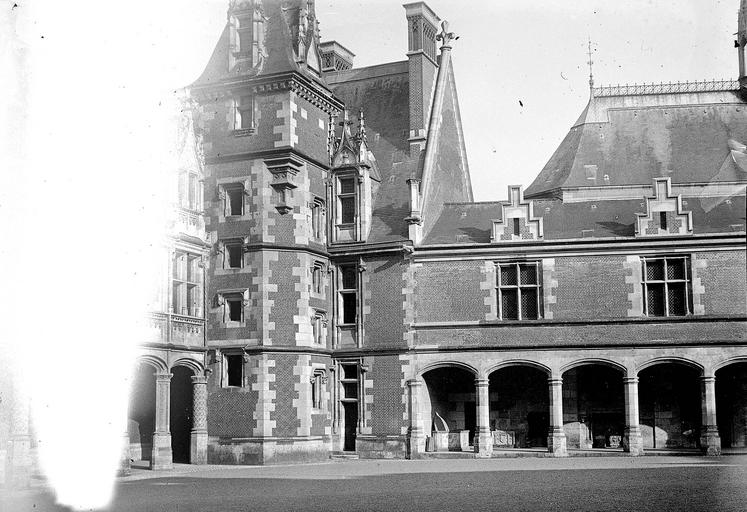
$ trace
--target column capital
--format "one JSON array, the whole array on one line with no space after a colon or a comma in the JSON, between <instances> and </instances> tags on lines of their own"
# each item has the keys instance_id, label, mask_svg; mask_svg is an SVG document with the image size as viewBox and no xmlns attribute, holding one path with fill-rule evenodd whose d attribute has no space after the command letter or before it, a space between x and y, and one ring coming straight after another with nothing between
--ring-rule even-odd
<instances>
[{"instance_id":1,"label":"column capital","mask_svg":"<svg viewBox=\"0 0 747 512\"><path fill-rule=\"evenodd\" d=\"M701 377L700 375L700 380L705 383L715 383L716 379L715 375L702 375Z\"/></svg>"},{"instance_id":2,"label":"column capital","mask_svg":"<svg viewBox=\"0 0 747 512\"><path fill-rule=\"evenodd\" d=\"M407 380L407 385L410 387L415 387L422 386L424 382L416 378L411 379Z\"/></svg>"},{"instance_id":3,"label":"column capital","mask_svg":"<svg viewBox=\"0 0 747 512\"><path fill-rule=\"evenodd\" d=\"M170 382L171 378L173 377L173 373L156 373L156 379L157 381L166 382Z\"/></svg>"},{"instance_id":4,"label":"column capital","mask_svg":"<svg viewBox=\"0 0 747 512\"><path fill-rule=\"evenodd\" d=\"M562 384L562 378L560 377L550 377L547 379L548 385L553 386L561 386Z\"/></svg>"},{"instance_id":5,"label":"column capital","mask_svg":"<svg viewBox=\"0 0 747 512\"><path fill-rule=\"evenodd\" d=\"M625 376L627 377L623 377L623 383L626 384L638 384L639 380L638 376Z\"/></svg>"},{"instance_id":6,"label":"column capital","mask_svg":"<svg viewBox=\"0 0 747 512\"><path fill-rule=\"evenodd\" d=\"M207 376L199 375L195 375L190 377L193 384L194 385L207 384L207 380L208 380Z\"/></svg>"},{"instance_id":7,"label":"column capital","mask_svg":"<svg viewBox=\"0 0 747 512\"><path fill-rule=\"evenodd\" d=\"M475 381L475 385L478 387L485 387L489 386L489 379L487 378L476 378Z\"/></svg>"}]
</instances>

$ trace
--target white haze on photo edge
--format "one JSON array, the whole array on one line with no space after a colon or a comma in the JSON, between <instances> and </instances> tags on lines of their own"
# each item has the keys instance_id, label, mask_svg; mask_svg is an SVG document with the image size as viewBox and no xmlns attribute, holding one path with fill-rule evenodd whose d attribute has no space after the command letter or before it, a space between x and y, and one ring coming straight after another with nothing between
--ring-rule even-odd
<instances>
[{"instance_id":1,"label":"white haze on photo edge","mask_svg":"<svg viewBox=\"0 0 747 512\"><path fill-rule=\"evenodd\" d=\"M82 509L103 508L110 498L126 422L127 395L135 345L142 336L144 312L152 294L158 260L155 255L169 202L168 176L176 167L175 151L177 108L174 91L192 82L201 73L225 24L227 1L48 1L0 0L0 208L2 239L0 254L3 359L13 361L12 372L32 400L33 424L44 472L60 503ZM593 40L596 85L630 82L736 78L736 57L732 45L738 1L689 1L565 2L433 0L429 4L461 38L454 44L453 56L473 186L477 200L502 200L510 183L529 185L567 132L588 100L587 36ZM400 1L316 0L323 40L336 39L356 54L356 67L405 59L407 39L404 12Z\"/></svg>"}]
</instances>

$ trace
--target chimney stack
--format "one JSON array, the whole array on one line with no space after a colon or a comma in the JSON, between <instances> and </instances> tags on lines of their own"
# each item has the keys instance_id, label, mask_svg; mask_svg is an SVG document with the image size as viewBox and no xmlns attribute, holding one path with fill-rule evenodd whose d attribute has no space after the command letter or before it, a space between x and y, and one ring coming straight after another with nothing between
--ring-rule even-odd
<instances>
[{"instance_id":1,"label":"chimney stack","mask_svg":"<svg viewBox=\"0 0 747 512\"><path fill-rule=\"evenodd\" d=\"M440 21L439 17L431 10L425 2L421 1L402 5L405 9L408 26L409 93L410 115L410 129L409 133L410 151L419 153L425 146L432 96L438 65L436 38Z\"/></svg>"}]
</instances>

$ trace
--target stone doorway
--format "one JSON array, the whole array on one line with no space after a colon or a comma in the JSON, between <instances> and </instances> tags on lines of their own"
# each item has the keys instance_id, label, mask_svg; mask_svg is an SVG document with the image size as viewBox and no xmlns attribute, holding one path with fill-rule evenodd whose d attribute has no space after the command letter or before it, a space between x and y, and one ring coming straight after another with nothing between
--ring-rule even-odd
<instances>
[{"instance_id":1,"label":"stone doorway","mask_svg":"<svg viewBox=\"0 0 747 512\"><path fill-rule=\"evenodd\" d=\"M722 448L731 448L747 447L747 362L733 363L716 371L716 409L718 429Z\"/></svg>"},{"instance_id":2,"label":"stone doorway","mask_svg":"<svg viewBox=\"0 0 747 512\"><path fill-rule=\"evenodd\" d=\"M700 446L701 411L701 399L700 370L680 363L661 363L639 371L639 395L640 423L644 449L679 448L696 448Z\"/></svg>"},{"instance_id":3,"label":"stone doorway","mask_svg":"<svg viewBox=\"0 0 747 512\"><path fill-rule=\"evenodd\" d=\"M192 427L193 388L192 381L193 372L185 367L177 366L172 369L172 375L170 389L170 422L173 462L182 463L190 463L190 434Z\"/></svg>"}]
</instances>

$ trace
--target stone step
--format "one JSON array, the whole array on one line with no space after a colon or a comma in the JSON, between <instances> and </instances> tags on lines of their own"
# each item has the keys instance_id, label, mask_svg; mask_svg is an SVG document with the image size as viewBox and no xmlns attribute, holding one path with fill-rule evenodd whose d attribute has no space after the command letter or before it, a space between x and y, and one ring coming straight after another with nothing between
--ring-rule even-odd
<instances>
[{"instance_id":1,"label":"stone step","mask_svg":"<svg viewBox=\"0 0 747 512\"><path fill-rule=\"evenodd\" d=\"M330 452L330 459L335 460L355 460L359 459L359 455L354 452Z\"/></svg>"}]
</instances>

